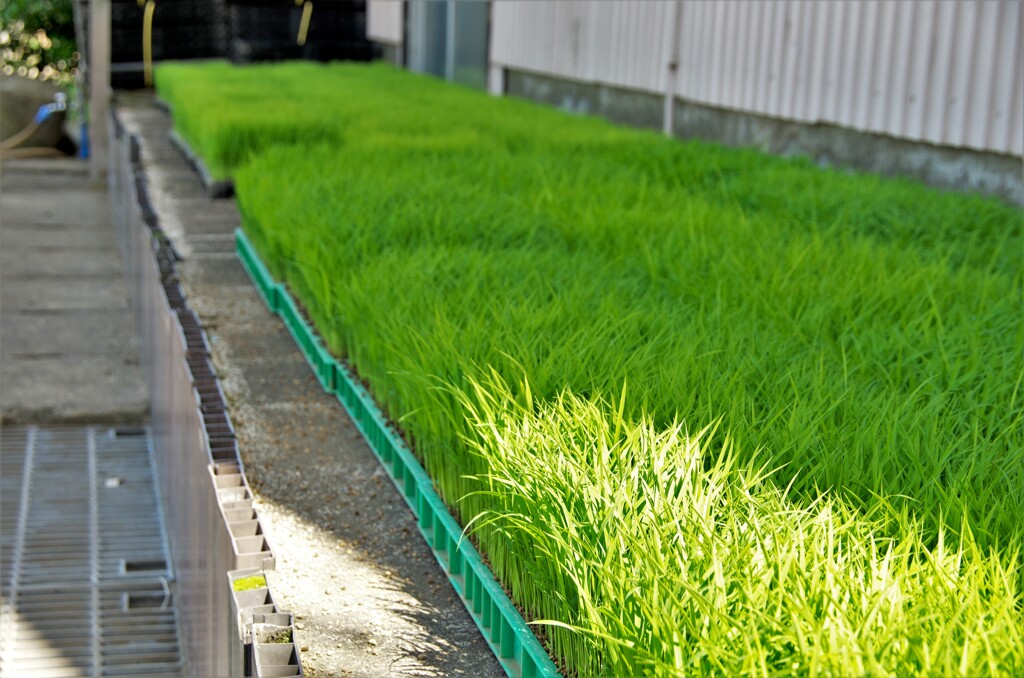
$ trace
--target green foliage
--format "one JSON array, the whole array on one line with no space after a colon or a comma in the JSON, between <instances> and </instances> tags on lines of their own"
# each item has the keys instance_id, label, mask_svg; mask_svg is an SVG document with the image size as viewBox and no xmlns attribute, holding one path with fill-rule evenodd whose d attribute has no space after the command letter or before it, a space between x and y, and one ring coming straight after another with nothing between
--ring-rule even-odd
<instances>
[{"instance_id":1,"label":"green foliage","mask_svg":"<svg viewBox=\"0 0 1024 678\"><path fill-rule=\"evenodd\" d=\"M470 526L497 574L529 614L545 620L551 652L580 675L646 673L1016 674L1024 668L1020 550L1024 533L1022 213L992 200L934 191L909 182L824 171L808 163L695 142L681 143L516 101L490 97L378 65L288 65L240 69L210 65L161 67L157 87L174 108L176 126L221 176L233 173L246 231L275 275L288 283L333 351L349 360L411 441L442 494Z\"/></svg>"},{"instance_id":2,"label":"green foliage","mask_svg":"<svg viewBox=\"0 0 1024 678\"><path fill-rule=\"evenodd\" d=\"M77 71L78 58L72 4L72 0L6 0L0 8L0 71L5 75L17 74L33 78L51 79L69 83Z\"/></svg>"},{"instance_id":3,"label":"green foliage","mask_svg":"<svg viewBox=\"0 0 1024 678\"><path fill-rule=\"evenodd\" d=\"M268 585L264 575L253 575L234 580L233 585L234 592L240 592L264 588Z\"/></svg>"},{"instance_id":4,"label":"green foliage","mask_svg":"<svg viewBox=\"0 0 1024 678\"><path fill-rule=\"evenodd\" d=\"M338 150L352 143L371 146L396 145L427 150L500 148L516 152L545 147L572 152L581 147L628 145L636 141L636 132L619 129L595 119L570 118L555 111L521 101L487 99L474 90L453 86L442 88L429 79L416 77L387 65L293 63L282 65L257 65L241 69L217 61L200 66L169 63L157 66L156 87L159 95L174 106L174 126L204 160L215 179L226 178L258 152L275 145L327 143ZM267 92L275 93L268 103Z\"/></svg>"},{"instance_id":5,"label":"green foliage","mask_svg":"<svg viewBox=\"0 0 1024 678\"><path fill-rule=\"evenodd\" d=\"M269 638L269 643L280 644L289 644L294 642L293 634L291 628L287 628L280 631Z\"/></svg>"},{"instance_id":6,"label":"green foliage","mask_svg":"<svg viewBox=\"0 0 1024 678\"><path fill-rule=\"evenodd\" d=\"M857 511L827 492L811 503L795 501L749 462L741 466L729 441L716 451L707 446L708 430L690 433L678 422L661 428L650 420L624 421L610 404L563 393L538 406L494 375L459 395L474 432L466 441L487 467L479 492L491 504L477 519L495 534L492 550L500 558L529 553L509 575L513 591L534 602L555 648L580 675L814 675L1017 674L1024 668L1019 593L1012 584L1020 574L1015 551L1003 558L982 556L970 537L951 547L942 532L935 544L926 544L916 520L879 503L869 511Z\"/></svg>"}]
</instances>

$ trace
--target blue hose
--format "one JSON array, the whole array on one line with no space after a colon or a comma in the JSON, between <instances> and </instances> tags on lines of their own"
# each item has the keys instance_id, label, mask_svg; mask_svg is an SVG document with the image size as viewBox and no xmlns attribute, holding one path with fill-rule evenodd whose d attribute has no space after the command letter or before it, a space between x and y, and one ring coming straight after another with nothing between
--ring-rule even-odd
<instances>
[{"instance_id":1,"label":"blue hose","mask_svg":"<svg viewBox=\"0 0 1024 678\"><path fill-rule=\"evenodd\" d=\"M38 125L45 121L54 114L58 112L63 112L67 110L67 104L65 100L59 97L55 102L43 105L39 108L33 120L34 123Z\"/></svg>"},{"instance_id":2,"label":"blue hose","mask_svg":"<svg viewBox=\"0 0 1024 678\"><path fill-rule=\"evenodd\" d=\"M79 149L79 157L82 159L88 159L90 155L89 132L87 122L81 122L81 127Z\"/></svg>"}]
</instances>

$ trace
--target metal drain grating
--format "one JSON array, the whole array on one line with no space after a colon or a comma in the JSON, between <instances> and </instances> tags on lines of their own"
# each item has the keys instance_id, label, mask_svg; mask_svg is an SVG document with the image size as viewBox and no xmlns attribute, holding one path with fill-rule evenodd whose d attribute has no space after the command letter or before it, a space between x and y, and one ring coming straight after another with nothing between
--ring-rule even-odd
<instances>
[{"instance_id":1,"label":"metal drain grating","mask_svg":"<svg viewBox=\"0 0 1024 678\"><path fill-rule=\"evenodd\" d=\"M0 640L0 678L30 675L62 676L181 675L182 663L166 537L154 482L151 439L146 429L132 429L132 435L99 427L55 428L3 428L0 443L0 587L2 594L2 636Z\"/></svg>"}]
</instances>

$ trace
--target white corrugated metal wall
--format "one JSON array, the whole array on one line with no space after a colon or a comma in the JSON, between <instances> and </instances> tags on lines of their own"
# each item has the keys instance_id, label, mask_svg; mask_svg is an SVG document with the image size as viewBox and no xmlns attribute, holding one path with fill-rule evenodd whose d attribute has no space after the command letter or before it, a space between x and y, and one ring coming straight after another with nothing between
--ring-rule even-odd
<instances>
[{"instance_id":1,"label":"white corrugated metal wall","mask_svg":"<svg viewBox=\"0 0 1024 678\"><path fill-rule=\"evenodd\" d=\"M627 0L600 2L582 0L493 2L492 9L491 64L574 79L654 92L663 92L666 84L668 45L671 35L672 2L631 2Z\"/></svg>"},{"instance_id":2,"label":"white corrugated metal wall","mask_svg":"<svg viewBox=\"0 0 1024 678\"><path fill-rule=\"evenodd\" d=\"M403 24L404 4L402 0L367 0L366 6L367 18L367 38L379 42L399 45L403 40Z\"/></svg>"},{"instance_id":3,"label":"white corrugated metal wall","mask_svg":"<svg viewBox=\"0 0 1024 678\"><path fill-rule=\"evenodd\" d=\"M496 0L492 6L491 64L496 66L656 93L667 91L674 21L679 23L679 60L674 90L679 98L704 104L804 122L823 122L914 140L1021 156L1024 152L1024 76L1022 68L1022 0L920 0L892 1L736 0L664 2L557 0Z\"/></svg>"}]
</instances>

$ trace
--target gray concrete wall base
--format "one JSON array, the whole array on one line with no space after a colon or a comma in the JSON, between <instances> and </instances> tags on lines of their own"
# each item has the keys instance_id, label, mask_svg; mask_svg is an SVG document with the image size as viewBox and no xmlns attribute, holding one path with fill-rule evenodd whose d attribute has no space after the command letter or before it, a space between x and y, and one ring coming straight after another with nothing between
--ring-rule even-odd
<instances>
[{"instance_id":1,"label":"gray concrete wall base","mask_svg":"<svg viewBox=\"0 0 1024 678\"><path fill-rule=\"evenodd\" d=\"M402 46L383 42L374 42L375 45L380 54L381 59L397 66L403 66L404 58L404 52Z\"/></svg>"},{"instance_id":2,"label":"gray concrete wall base","mask_svg":"<svg viewBox=\"0 0 1024 678\"><path fill-rule=\"evenodd\" d=\"M598 83L586 83L505 68L505 94L552 105L572 113L601 116L612 121L660 131L662 124L663 98L652 93L611 87Z\"/></svg>"},{"instance_id":3,"label":"gray concrete wall base","mask_svg":"<svg viewBox=\"0 0 1024 678\"><path fill-rule=\"evenodd\" d=\"M750 113L717 108L677 98L674 113L674 134L681 138L695 138L718 142L731 146L753 147L770 153L788 156L807 156L819 165L911 178L940 189L974 192L997 197L1013 204L1024 205L1024 158L910 141L823 123L809 124L766 117ZM614 121L650 129L661 129L664 101L659 95L593 83L579 82L533 73L508 69L505 78L507 94L552 105L571 112L601 116Z\"/></svg>"}]
</instances>

